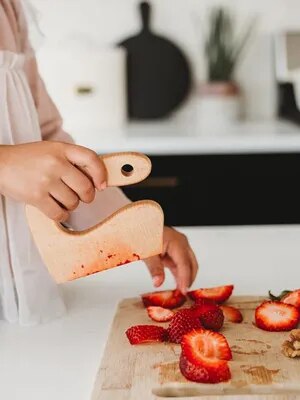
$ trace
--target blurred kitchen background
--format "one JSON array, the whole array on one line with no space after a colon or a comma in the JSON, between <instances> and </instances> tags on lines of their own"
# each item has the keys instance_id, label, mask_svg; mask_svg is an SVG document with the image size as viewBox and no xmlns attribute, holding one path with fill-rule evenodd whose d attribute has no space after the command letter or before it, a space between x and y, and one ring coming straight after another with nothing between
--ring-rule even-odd
<instances>
[{"instance_id":1,"label":"blurred kitchen background","mask_svg":"<svg viewBox=\"0 0 300 400\"><path fill-rule=\"evenodd\" d=\"M100 153L130 150L144 152L152 158L153 173L146 181L124 190L132 200L150 198L157 200L164 207L166 223L179 226L219 225L290 224L300 223L299 169L300 153L300 2L296 0L153 0L142 4L136 0L32 0L43 38L33 32L33 37L42 76L64 119L65 129L73 135L77 143L90 147Z\"/></svg>"}]
</instances>

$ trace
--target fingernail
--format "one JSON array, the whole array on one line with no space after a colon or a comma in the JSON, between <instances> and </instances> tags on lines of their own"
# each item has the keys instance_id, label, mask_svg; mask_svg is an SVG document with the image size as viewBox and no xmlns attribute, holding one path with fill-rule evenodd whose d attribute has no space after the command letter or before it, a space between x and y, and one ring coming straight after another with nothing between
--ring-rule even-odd
<instances>
[{"instance_id":1,"label":"fingernail","mask_svg":"<svg viewBox=\"0 0 300 400\"><path fill-rule=\"evenodd\" d=\"M161 281L161 277L160 276L157 276L153 277L153 284L155 287L160 286Z\"/></svg>"},{"instance_id":2,"label":"fingernail","mask_svg":"<svg viewBox=\"0 0 300 400\"><path fill-rule=\"evenodd\" d=\"M180 289L182 290L181 291L183 295L186 295L187 291L187 288L185 287Z\"/></svg>"},{"instance_id":3,"label":"fingernail","mask_svg":"<svg viewBox=\"0 0 300 400\"><path fill-rule=\"evenodd\" d=\"M107 188L107 183L106 182L102 182L100 186L100 190L103 190Z\"/></svg>"}]
</instances>

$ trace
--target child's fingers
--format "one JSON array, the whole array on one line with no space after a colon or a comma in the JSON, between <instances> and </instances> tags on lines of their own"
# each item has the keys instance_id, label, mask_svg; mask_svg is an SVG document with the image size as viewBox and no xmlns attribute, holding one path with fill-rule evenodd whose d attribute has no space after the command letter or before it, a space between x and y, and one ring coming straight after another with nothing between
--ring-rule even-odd
<instances>
[{"instance_id":1,"label":"child's fingers","mask_svg":"<svg viewBox=\"0 0 300 400\"><path fill-rule=\"evenodd\" d=\"M63 208L49 195L49 197L44 200L43 200L42 204L39 204L38 207L41 211L51 219L57 222L63 222L67 220L69 216L69 212Z\"/></svg>"},{"instance_id":2,"label":"child's fingers","mask_svg":"<svg viewBox=\"0 0 300 400\"><path fill-rule=\"evenodd\" d=\"M78 207L79 203L79 198L77 194L64 183L62 181L58 181L60 182L57 182L54 188L50 190L50 195L60 204L66 209L70 211L74 210Z\"/></svg>"},{"instance_id":3,"label":"child's fingers","mask_svg":"<svg viewBox=\"0 0 300 400\"><path fill-rule=\"evenodd\" d=\"M73 164L79 167L87 173L91 178L93 182L95 187L99 190L103 189L106 186L107 174L105 166L103 162L97 155L94 151L81 146L69 145L66 149L65 153L68 160Z\"/></svg>"},{"instance_id":4,"label":"child's fingers","mask_svg":"<svg viewBox=\"0 0 300 400\"><path fill-rule=\"evenodd\" d=\"M61 178L64 183L77 194L81 201L86 203L90 203L94 200L95 196L95 189L93 184L91 180L82 172L74 166L69 164L65 173Z\"/></svg>"},{"instance_id":5,"label":"child's fingers","mask_svg":"<svg viewBox=\"0 0 300 400\"><path fill-rule=\"evenodd\" d=\"M154 286L157 287L161 286L164 281L165 277L164 268L163 264L159 256L155 256L149 258L145 260L145 262L152 277Z\"/></svg>"},{"instance_id":6,"label":"child's fingers","mask_svg":"<svg viewBox=\"0 0 300 400\"><path fill-rule=\"evenodd\" d=\"M199 267L199 265L193 250L189 247L189 252L191 263L191 269L192 273L191 274L191 279L190 286L192 285L197 275Z\"/></svg>"}]
</instances>

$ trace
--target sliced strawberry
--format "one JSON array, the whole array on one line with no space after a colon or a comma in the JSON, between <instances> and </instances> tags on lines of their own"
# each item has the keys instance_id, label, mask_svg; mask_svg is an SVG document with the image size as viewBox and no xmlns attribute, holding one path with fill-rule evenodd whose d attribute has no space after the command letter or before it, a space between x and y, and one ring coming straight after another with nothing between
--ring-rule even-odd
<instances>
[{"instance_id":1,"label":"sliced strawberry","mask_svg":"<svg viewBox=\"0 0 300 400\"><path fill-rule=\"evenodd\" d=\"M207 358L203 357L202 360L195 364L190 362L182 352L180 359L179 366L182 374L185 378L191 381L201 383L216 383L225 382L231 379L231 373L227 361Z\"/></svg>"},{"instance_id":2,"label":"sliced strawberry","mask_svg":"<svg viewBox=\"0 0 300 400\"><path fill-rule=\"evenodd\" d=\"M211 304L207 303L209 304L195 305L191 307L193 308L191 308L195 314L200 320L204 328L215 331L219 331L222 327L224 322L224 317L223 312L218 305L214 304Z\"/></svg>"},{"instance_id":3,"label":"sliced strawberry","mask_svg":"<svg viewBox=\"0 0 300 400\"><path fill-rule=\"evenodd\" d=\"M171 320L174 315L174 313L173 311L162 307L155 306L151 306L147 308L147 310L148 314L151 319L157 322L166 322Z\"/></svg>"},{"instance_id":4,"label":"sliced strawberry","mask_svg":"<svg viewBox=\"0 0 300 400\"><path fill-rule=\"evenodd\" d=\"M284 296L281 301L286 304L289 304L294 306L299 309L300 309L300 289L296 290L295 290Z\"/></svg>"},{"instance_id":5,"label":"sliced strawberry","mask_svg":"<svg viewBox=\"0 0 300 400\"><path fill-rule=\"evenodd\" d=\"M141 296L145 307L152 306L158 306L171 309L179 307L185 303L186 299L186 298L180 291L176 289L177 290L159 291L144 294Z\"/></svg>"},{"instance_id":6,"label":"sliced strawberry","mask_svg":"<svg viewBox=\"0 0 300 400\"><path fill-rule=\"evenodd\" d=\"M180 343L183 335L189 332L194 329L202 328L202 326L199 319L194 313L191 309L183 309L176 312L169 324L167 329L170 342L176 343Z\"/></svg>"},{"instance_id":7,"label":"sliced strawberry","mask_svg":"<svg viewBox=\"0 0 300 400\"><path fill-rule=\"evenodd\" d=\"M192 306L201 306L205 304L217 304L214 300L210 299L203 298L199 298L194 300L194 305Z\"/></svg>"},{"instance_id":8,"label":"sliced strawberry","mask_svg":"<svg viewBox=\"0 0 300 400\"><path fill-rule=\"evenodd\" d=\"M133 345L141 344L153 342L162 342L166 341L168 336L166 330L162 327L157 326L153 325L138 325L130 328L125 332L129 342Z\"/></svg>"},{"instance_id":9,"label":"sliced strawberry","mask_svg":"<svg viewBox=\"0 0 300 400\"><path fill-rule=\"evenodd\" d=\"M300 319L300 313L298 309L292 305L287 304L280 302L272 301L268 301L263 303L258 307L256 308L255 315L255 319L257 327L264 330L269 331L288 331L293 329L297 326Z\"/></svg>"},{"instance_id":10,"label":"sliced strawberry","mask_svg":"<svg viewBox=\"0 0 300 400\"><path fill-rule=\"evenodd\" d=\"M225 319L225 321L227 321L235 323L240 323L243 321L243 317L240 311L236 308L231 306L224 305L220 306L220 307L223 312Z\"/></svg>"},{"instance_id":11,"label":"sliced strawberry","mask_svg":"<svg viewBox=\"0 0 300 400\"><path fill-rule=\"evenodd\" d=\"M181 343L182 351L180 359L180 369L183 375L189 380L204 383L216 383L229 380L231 376L229 367L227 361L232 359L232 354L226 338L222 335L218 333L201 329L194 330L184 336Z\"/></svg>"},{"instance_id":12,"label":"sliced strawberry","mask_svg":"<svg viewBox=\"0 0 300 400\"><path fill-rule=\"evenodd\" d=\"M192 362L197 362L202 357L223 360L232 360L232 355L231 350L225 336L220 333L207 330L203 329L197 329L184 335L181 342L182 350L187 358Z\"/></svg>"},{"instance_id":13,"label":"sliced strawberry","mask_svg":"<svg viewBox=\"0 0 300 400\"><path fill-rule=\"evenodd\" d=\"M211 288L203 288L195 290L188 292L188 295L191 299L196 300L201 298L202 299L206 299L215 301L215 302L220 304L226 301L231 295L233 291L234 287L233 285L226 285L228 286L223 286Z\"/></svg>"}]
</instances>

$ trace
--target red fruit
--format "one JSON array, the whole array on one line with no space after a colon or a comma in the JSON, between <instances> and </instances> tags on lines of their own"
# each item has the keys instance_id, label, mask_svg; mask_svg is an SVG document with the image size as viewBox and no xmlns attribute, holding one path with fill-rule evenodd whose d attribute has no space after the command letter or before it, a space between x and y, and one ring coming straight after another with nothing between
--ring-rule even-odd
<instances>
[{"instance_id":1,"label":"red fruit","mask_svg":"<svg viewBox=\"0 0 300 400\"><path fill-rule=\"evenodd\" d=\"M130 344L134 345L152 342L163 342L167 340L167 330L162 327L157 326L153 325L138 325L130 328L125 332Z\"/></svg>"},{"instance_id":2,"label":"red fruit","mask_svg":"<svg viewBox=\"0 0 300 400\"><path fill-rule=\"evenodd\" d=\"M216 304L216 302L214 300L210 299L203 298L199 298L194 300L194 303L193 307L196 306L194 307L199 306L201 306L205 304Z\"/></svg>"},{"instance_id":3,"label":"red fruit","mask_svg":"<svg viewBox=\"0 0 300 400\"><path fill-rule=\"evenodd\" d=\"M222 327L224 322L224 316L222 311L218 305L214 304L202 304L204 305L193 306L192 309L195 314L200 320L200 321L204 328L215 331L219 331Z\"/></svg>"},{"instance_id":4,"label":"red fruit","mask_svg":"<svg viewBox=\"0 0 300 400\"><path fill-rule=\"evenodd\" d=\"M151 319L157 322L166 322L171 320L174 315L174 312L168 309L156 306L151 306L147 308L147 310L148 314Z\"/></svg>"},{"instance_id":5,"label":"red fruit","mask_svg":"<svg viewBox=\"0 0 300 400\"><path fill-rule=\"evenodd\" d=\"M202 361L195 364L191 363L182 353L180 357L180 361L179 365L182 375L188 380L200 383L217 383L229 381L231 377L231 373L227 361L215 359L203 358Z\"/></svg>"},{"instance_id":6,"label":"red fruit","mask_svg":"<svg viewBox=\"0 0 300 400\"><path fill-rule=\"evenodd\" d=\"M179 307L184 304L185 300L186 302L186 297L178 290L170 290L168 291L160 291L149 293L144 294L141 296L145 307L152 306L158 306L171 309Z\"/></svg>"},{"instance_id":7,"label":"red fruit","mask_svg":"<svg viewBox=\"0 0 300 400\"><path fill-rule=\"evenodd\" d=\"M189 380L201 383L217 383L227 381L231 378L230 370L227 361L232 359L231 350L225 337L218 333L200 329L198 330L194 330L184 336L181 343L182 351L180 359L180 369L183 375Z\"/></svg>"},{"instance_id":8,"label":"red fruit","mask_svg":"<svg viewBox=\"0 0 300 400\"><path fill-rule=\"evenodd\" d=\"M296 290L295 290L284 296L281 301L286 304L289 304L294 306L299 309L300 309L300 289Z\"/></svg>"},{"instance_id":9,"label":"red fruit","mask_svg":"<svg viewBox=\"0 0 300 400\"><path fill-rule=\"evenodd\" d=\"M176 343L180 343L183 335L189 332L194 329L202 328L199 318L195 315L193 311L189 309L183 309L176 312L169 324L169 326L167 329L170 342Z\"/></svg>"},{"instance_id":10,"label":"red fruit","mask_svg":"<svg viewBox=\"0 0 300 400\"><path fill-rule=\"evenodd\" d=\"M256 308L255 315L255 319L257 327L264 330L269 331L289 331L297 327L298 323L300 319L300 313L298 309L292 305L274 301L268 301L263 303L258 307Z\"/></svg>"},{"instance_id":11,"label":"red fruit","mask_svg":"<svg viewBox=\"0 0 300 400\"><path fill-rule=\"evenodd\" d=\"M188 292L188 295L191 299L196 300L202 298L200 299L205 299L212 300L217 303L222 303L226 301L231 295L233 291L234 287L233 285L226 285L228 286L223 286L211 288L203 288L195 290Z\"/></svg>"},{"instance_id":12,"label":"red fruit","mask_svg":"<svg viewBox=\"0 0 300 400\"><path fill-rule=\"evenodd\" d=\"M225 319L226 320L230 322L236 323L240 323L243 321L243 317L240 311L236 308L231 306L224 305L220 306L220 307L223 312Z\"/></svg>"}]
</instances>

